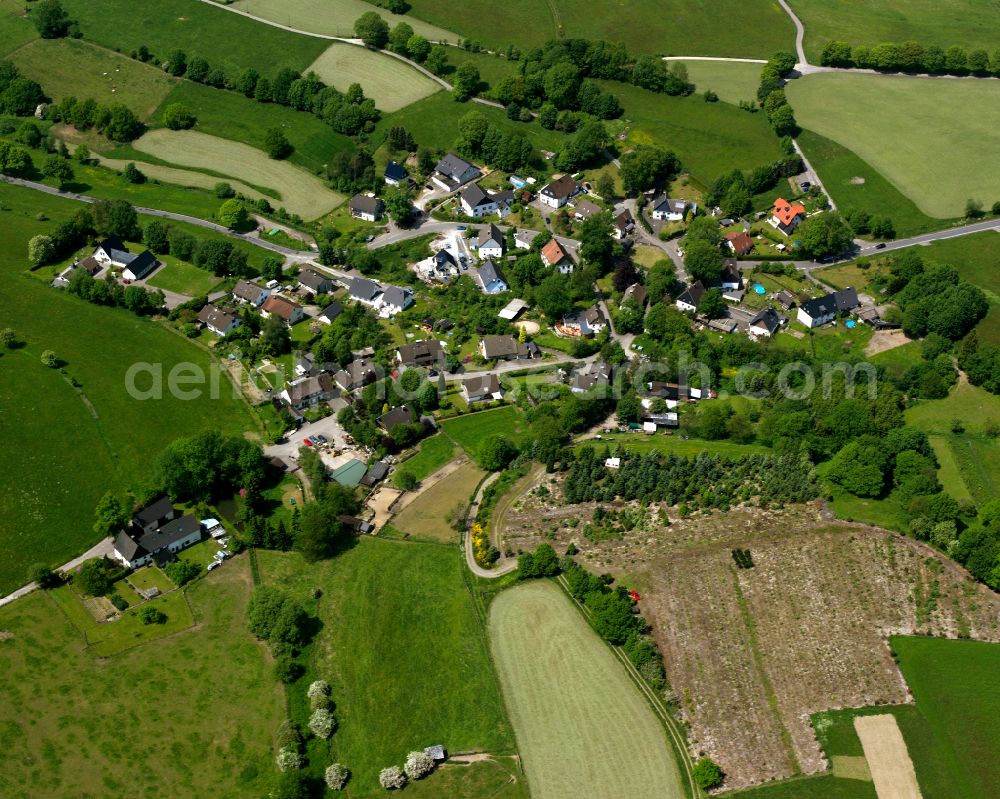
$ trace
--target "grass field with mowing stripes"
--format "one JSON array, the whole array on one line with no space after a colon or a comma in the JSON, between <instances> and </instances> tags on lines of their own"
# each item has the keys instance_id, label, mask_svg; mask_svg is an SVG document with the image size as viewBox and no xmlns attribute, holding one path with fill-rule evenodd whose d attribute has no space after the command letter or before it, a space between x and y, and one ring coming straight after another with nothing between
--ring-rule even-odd
<instances>
[{"instance_id":1,"label":"grass field with mowing stripes","mask_svg":"<svg viewBox=\"0 0 1000 799\"><path fill-rule=\"evenodd\" d=\"M457 541L458 535L449 525L447 521L448 513L458 505L468 503L473 493L486 474L473 463L466 463L423 492L392 520L393 526L400 531L419 538L443 542Z\"/></svg>"},{"instance_id":2,"label":"grass field with mowing stripes","mask_svg":"<svg viewBox=\"0 0 1000 799\"><path fill-rule=\"evenodd\" d=\"M1000 82L919 78L862 74L822 73L791 81L785 89L799 124L841 144L880 172L927 215L945 219L962 215L967 198L978 198L988 207L997 199L1000 180Z\"/></svg>"},{"instance_id":3,"label":"grass field with mowing stripes","mask_svg":"<svg viewBox=\"0 0 1000 799\"><path fill-rule=\"evenodd\" d=\"M366 97L372 98L377 108L385 112L395 111L432 94L442 89L440 85L403 62L384 54L347 44L332 44L308 69L315 72L325 83L345 92L354 83L360 84Z\"/></svg>"},{"instance_id":4,"label":"grass field with mowing stripes","mask_svg":"<svg viewBox=\"0 0 1000 799\"><path fill-rule=\"evenodd\" d=\"M553 582L531 582L503 592L491 604L489 629L493 655L534 799L574 799L581 796L680 799L686 794L663 727L620 663Z\"/></svg>"},{"instance_id":5,"label":"grass field with mowing stripes","mask_svg":"<svg viewBox=\"0 0 1000 799\"><path fill-rule=\"evenodd\" d=\"M735 105L742 101L750 100L756 102L756 93L760 80L761 64L752 63L690 60L678 62L684 64L688 72L689 80L695 84L696 92L702 95L708 90L713 90L722 101Z\"/></svg>"},{"instance_id":6,"label":"grass field with mowing stripes","mask_svg":"<svg viewBox=\"0 0 1000 799\"><path fill-rule=\"evenodd\" d=\"M343 201L343 196L327 188L322 181L289 163L268 158L262 150L195 131L175 131L159 129L150 131L134 142L135 148L169 162L194 168L210 169L256 185L270 187L280 194L282 200L271 202L307 219L313 219L327 213Z\"/></svg>"}]
</instances>

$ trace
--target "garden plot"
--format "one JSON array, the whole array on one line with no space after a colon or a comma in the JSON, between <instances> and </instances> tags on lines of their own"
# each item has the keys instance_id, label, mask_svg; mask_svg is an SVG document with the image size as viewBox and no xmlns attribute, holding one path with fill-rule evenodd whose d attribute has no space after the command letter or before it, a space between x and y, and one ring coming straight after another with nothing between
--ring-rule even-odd
<instances>
[{"instance_id":1,"label":"garden plot","mask_svg":"<svg viewBox=\"0 0 1000 799\"><path fill-rule=\"evenodd\" d=\"M263 151L247 145L193 131L176 131L160 129L150 131L134 142L135 148L165 161L185 167L206 170L236 178L249 184L267 187L277 192L282 199L271 204L284 206L289 212L298 214L307 219L314 219L325 214L340 204L344 198L326 187L320 179L286 162L270 159Z\"/></svg>"},{"instance_id":2,"label":"garden plot","mask_svg":"<svg viewBox=\"0 0 1000 799\"><path fill-rule=\"evenodd\" d=\"M734 788L829 769L808 721L810 714L833 708L910 702L903 678L892 659L885 635L914 633L996 640L1000 598L971 580L958 567L917 542L874 528L832 522L819 506L793 506L781 511L748 508L682 519L669 509L670 526L662 526L656 508L636 508L638 523L631 532L592 541L583 533L596 505L561 505L560 477L542 477L548 495L534 491L515 502L502 531L506 545L523 551L549 539L560 553L573 541L581 551L579 561L593 571L623 575L642 595L641 607L664 653L668 679L690 727L692 750L712 757L727 773L727 787ZM737 568L733 550L749 549L753 568ZM623 504L606 503L606 510L619 510Z\"/></svg>"},{"instance_id":3,"label":"garden plot","mask_svg":"<svg viewBox=\"0 0 1000 799\"><path fill-rule=\"evenodd\" d=\"M410 66L390 56L348 44L333 44L308 69L318 74L325 83L345 92L354 83L360 84L366 96L373 99L377 108L385 112L393 112L432 94L440 89L440 85Z\"/></svg>"}]
</instances>

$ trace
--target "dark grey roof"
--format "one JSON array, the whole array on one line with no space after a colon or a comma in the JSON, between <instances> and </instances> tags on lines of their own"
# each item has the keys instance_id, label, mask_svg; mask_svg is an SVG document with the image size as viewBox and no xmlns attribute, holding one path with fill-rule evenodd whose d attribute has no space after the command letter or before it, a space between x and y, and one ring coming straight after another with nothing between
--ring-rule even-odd
<instances>
[{"instance_id":1,"label":"dark grey roof","mask_svg":"<svg viewBox=\"0 0 1000 799\"><path fill-rule=\"evenodd\" d=\"M202 323L211 327L217 330L225 330L234 324L237 318L235 315L223 309L211 304L207 304L201 310L198 315L198 320Z\"/></svg>"},{"instance_id":2,"label":"dark grey roof","mask_svg":"<svg viewBox=\"0 0 1000 799\"><path fill-rule=\"evenodd\" d=\"M265 289L257 284L249 281L240 280L233 288L233 296L255 303L258 300Z\"/></svg>"},{"instance_id":3,"label":"dark grey roof","mask_svg":"<svg viewBox=\"0 0 1000 799\"><path fill-rule=\"evenodd\" d=\"M645 306L648 296L647 292L644 286L636 282L627 288L623 295L622 302L623 304L628 301L633 301L641 308Z\"/></svg>"},{"instance_id":4,"label":"dark grey roof","mask_svg":"<svg viewBox=\"0 0 1000 799\"><path fill-rule=\"evenodd\" d=\"M349 205L350 209L372 214L379 215L382 209L382 202L379 198L370 196L363 194L358 194L351 198Z\"/></svg>"},{"instance_id":5,"label":"dark grey roof","mask_svg":"<svg viewBox=\"0 0 1000 799\"><path fill-rule=\"evenodd\" d=\"M444 351L440 341L432 339L428 341L418 341L402 345L398 349L399 362L403 365L416 365L429 363L443 357Z\"/></svg>"},{"instance_id":6,"label":"dark grey roof","mask_svg":"<svg viewBox=\"0 0 1000 799\"><path fill-rule=\"evenodd\" d=\"M412 292L409 289L391 285L384 287L383 298L383 304L401 308L405 307Z\"/></svg>"},{"instance_id":7,"label":"dark grey roof","mask_svg":"<svg viewBox=\"0 0 1000 799\"><path fill-rule=\"evenodd\" d=\"M114 544L114 549L123 557L128 561L131 562L147 554L134 538L130 537L124 530L117 535Z\"/></svg>"},{"instance_id":8,"label":"dark grey roof","mask_svg":"<svg viewBox=\"0 0 1000 799\"><path fill-rule=\"evenodd\" d=\"M376 366L372 360L365 358L361 358L351 362L347 366L336 373L334 379L339 386L345 390L352 390L370 382L377 377Z\"/></svg>"},{"instance_id":9,"label":"dark grey roof","mask_svg":"<svg viewBox=\"0 0 1000 799\"><path fill-rule=\"evenodd\" d=\"M396 426L400 424L410 424L413 420L413 415L409 407L404 404L393 409L379 417L379 425L384 429L389 432Z\"/></svg>"},{"instance_id":10,"label":"dark grey roof","mask_svg":"<svg viewBox=\"0 0 1000 799\"><path fill-rule=\"evenodd\" d=\"M845 289L803 302L800 307L813 319L850 310L858 306L859 302L856 290L852 288Z\"/></svg>"},{"instance_id":11,"label":"dark grey roof","mask_svg":"<svg viewBox=\"0 0 1000 799\"><path fill-rule=\"evenodd\" d=\"M448 153L439 161L434 170L455 180L462 177L463 173L474 166L474 165L452 153Z\"/></svg>"},{"instance_id":12,"label":"dark grey roof","mask_svg":"<svg viewBox=\"0 0 1000 799\"><path fill-rule=\"evenodd\" d=\"M492 259L487 259L479 268L478 273L478 277L485 290L491 283L498 282L502 282L506 287L507 282L499 266L494 263Z\"/></svg>"},{"instance_id":13,"label":"dark grey roof","mask_svg":"<svg viewBox=\"0 0 1000 799\"><path fill-rule=\"evenodd\" d=\"M331 322L342 313L342 307L340 303L336 301L333 301L322 310L319 316L324 317Z\"/></svg>"},{"instance_id":14,"label":"dark grey roof","mask_svg":"<svg viewBox=\"0 0 1000 799\"><path fill-rule=\"evenodd\" d=\"M678 298L678 300L697 307L705 291L705 287L701 281L697 281L685 289Z\"/></svg>"},{"instance_id":15,"label":"dark grey roof","mask_svg":"<svg viewBox=\"0 0 1000 799\"><path fill-rule=\"evenodd\" d=\"M373 300L382 290L381 285L375 281L366 278L358 277L351 278L349 289L349 293L352 298L368 301Z\"/></svg>"},{"instance_id":16,"label":"dark grey roof","mask_svg":"<svg viewBox=\"0 0 1000 799\"><path fill-rule=\"evenodd\" d=\"M477 243L480 248L484 246L494 245L505 249L506 245L506 240L501 230L494 223L490 223L480 231Z\"/></svg>"},{"instance_id":17,"label":"dark grey roof","mask_svg":"<svg viewBox=\"0 0 1000 799\"><path fill-rule=\"evenodd\" d=\"M463 380L463 386L471 399L475 399L501 391L501 387L499 379L493 372L469 377Z\"/></svg>"},{"instance_id":18,"label":"dark grey roof","mask_svg":"<svg viewBox=\"0 0 1000 799\"><path fill-rule=\"evenodd\" d=\"M397 181L402 181L408 178L408 174L405 168L395 161L390 161L385 170L384 177Z\"/></svg>"},{"instance_id":19,"label":"dark grey roof","mask_svg":"<svg viewBox=\"0 0 1000 799\"><path fill-rule=\"evenodd\" d=\"M292 404L299 404L321 395L330 393L334 390L332 377L327 372L316 376L308 377L291 385L287 389L289 400Z\"/></svg>"},{"instance_id":20,"label":"dark grey roof","mask_svg":"<svg viewBox=\"0 0 1000 799\"><path fill-rule=\"evenodd\" d=\"M751 327L764 327L771 335L781 326L782 320L778 313L772 308L768 307L761 310L749 323Z\"/></svg>"},{"instance_id":21,"label":"dark grey roof","mask_svg":"<svg viewBox=\"0 0 1000 799\"><path fill-rule=\"evenodd\" d=\"M497 358L535 355L540 351L534 342L520 343L512 335L487 335L482 338L482 349L485 358L490 359Z\"/></svg>"},{"instance_id":22,"label":"dark grey roof","mask_svg":"<svg viewBox=\"0 0 1000 799\"><path fill-rule=\"evenodd\" d=\"M663 194L653 200L653 210L659 212L666 210L682 214L688 205L687 201L678 199L671 199L667 194Z\"/></svg>"},{"instance_id":23,"label":"dark grey roof","mask_svg":"<svg viewBox=\"0 0 1000 799\"><path fill-rule=\"evenodd\" d=\"M173 507L168 497L164 495L154 501L135 513L134 518L142 527L164 518L172 512Z\"/></svg>"},{"instance_id":24,"label":"dark grey roof","mask_svg":"<svg viewBox=\"0 0 1000 799\"><path fill-rule=\"evenodd\" d=\"M624 209L619 215L615 217L614 222L615 226L623 233L627 232L628 228L634 227L634 219L631 213L628 209Z\"/></svg>"},{"instance_id":25,"label":"dark grey roof","mask_svg":"<svg viewBox=\"0 0 1000 799\"><path fill-rule=\"evenodd\" d=\"M155 257L148 249L139 254L131 257L127 263L127 268L134 274L136 279L142 279L152 272L157 267L157 261Z\"/></svg>"},{"instance_id":26,"label":"dark grey roof","mask_svg":"<svg viewBox=\"0 0 1000 799\"><path fill-rule=\"evenodd\" d=\"M457 266L456 260L455 259L451 252L446 249L440 249L434 256L435 262L440 266L446 264Z\"/></svg>"},{"instance_id":27,"label":"dark grey roof","mask_svg":"<svg viewBox=\"0 0 1000 799\"><path fill-rule=\"evenodd\" d=\"M186 515L168 522L155 531L142 534L138 537L138 545L150 553L155 553L174 543L191 535L200 529L200 524L197 518L191 515Z\"/></svg>"},{"instance_id":28,"label":"dark grey roof","mask_svg":"<svg viewBox=\"0 0 1000 799\"><path fill-rule=\"evenodd\" d=\"M578 183L568 174L566 174L543 187L541 193L547 196L557 199L568 198L578 190Z\"/></svg>"},{"instance_id":29,"label":"dark grey roof","mask_svg":"<svg viewBox=\"0 0 1000 799\"><path fill-rule=\"evenodd\" d=\"M330 278L312 269L304 269L299 274L297 280L299 283L314 291L319 291L323 288L328 287L332 282Z\"/></svg>"},{"instance_id":30,"label":"dark grey roof","mask_svg":"<svg viewBox=\"0 0 1000 799\"><path fill-rule=\"evenodd\" d=\"M127 247L119 237L115 236L108 236L99 243L98 248L103 249L107 252L116 251L128 253Z\"/></svg>"},{"instance_id":31,"label":"dark grey roof","mask_svg":"<svg viewBox=\"0 0 1000 799\"><path fill-rule=\"evenodd\" d=\"M371 486L385 478L390 468L388 464L383 461L379 461L370 466L360 482L365 486Z\"/></svg>"},{"instance_id":32,"label":"dark grey roof","mask_svg":"<svg viewBox=\"0 0 1000 799\"><path fill-rule=\"evenodd\" d=\"M725 259L723 268L720 274L720 282L735 282L741 287L743 283L743 279L737 263L734 259Z\"/></svg>"},{"instance_id":33,"label":"dark grey roof","mask_svg":"<svg viewBox=\"0 0 1000 799\"><path fill-rule=\"evenodd\" d=\"M487 205L495 201L476 183L472 183L462 192L460 198L463 203L475 208L481 205Z\"/></svg>"}]
</instances>

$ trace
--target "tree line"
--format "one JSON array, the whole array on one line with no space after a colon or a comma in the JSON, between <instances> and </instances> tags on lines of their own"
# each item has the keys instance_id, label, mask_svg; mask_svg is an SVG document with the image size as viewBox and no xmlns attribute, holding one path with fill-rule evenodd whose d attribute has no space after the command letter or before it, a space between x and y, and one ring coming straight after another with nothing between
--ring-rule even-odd
<instances>
[{"instance_id":1,"label":"tree line","mask_svg":"<svg viewBox=\"0 0 1000 799\"><path fill-rule=\"evenodd\" d=\"M992 55L982 48L969 50L957 44L945 49L935 45L925 45L911 40L900 43L885 42L870 47L851 44L841 40L832 40L824 47L821 54L821 65L843 68L873 69L877 71L940 74L985 76L1000 76L1000 49L995 50Z\"/></svg>"}]
</instances>

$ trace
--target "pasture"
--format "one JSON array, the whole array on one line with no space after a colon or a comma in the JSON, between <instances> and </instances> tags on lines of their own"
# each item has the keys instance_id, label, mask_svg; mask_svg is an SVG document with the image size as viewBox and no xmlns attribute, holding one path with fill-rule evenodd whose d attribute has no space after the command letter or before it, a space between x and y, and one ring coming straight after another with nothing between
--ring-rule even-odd
<instances>
[{"instance_id":1,"label":"pasture","mask_svg":"<svg viewBox=\"0 0 1000 799\"><path fill-rule=\"evenodd\" d=\"M81 40L69 39L46 40L38 39L22 47L10 57L23 75L39 82L48 96L57 102L69 94L80 99L91 98L102 104L123 103L142 119L146 120L171 89L176 81L161 70Z\"/></svg>"},{"instance_id":2,"label":"pasture","mask_svg":"<svg viewBox=\"0 0 1000 799\"><path fill-rule=\"evenodd\" d=\"M191 296L207 295L218 285L219 279L210 272L166 255L157 256L165 265L158 270L146 281L149 286Z\"/></svg>"},{"instance_id":3,"label":"pasture","mask_svg":"<svg viewBox=\"0 0 1000 799\"><path fill-rule=\"evenodd\" d=\"M512 406L472 413L446 420L441 425L443 432L471 455L476 455L479 444L484 438L496 434L503 434L517 442L527 431L527 423L522 420L516 408Z\"/></svg>"},{"instance_id":4,"label":"pasture","mask_svg":"<svg viewBox=\"0 0 1000 799\"><path fill-rule=\"evenodd\" d=\"M242 398L235 396L224 376L216 399L207 389L196 399L182 400L165 391L162 399L135 400L126 391L126 373L132 364L147 361L167 375L177 363L191 363L209 377L217 367L207 353L155 323L122 310L88 304L25 273L27 240L73 214L79 203L4 184L0 186L0 216L7 245L0 254L0 271L9 290L0 311L0 327L12 327L26 346L0 356L0 428L9 451L18 457L4 459L0 468L5 487L0 500L0 543L6 556L0 564L0 595L24 583L29 565L40 560L57 566L98 540L91 528L94 506L107 489L130 489L138 493L150 489L150 465L154 455L173 439L212 427L231 434L254 429L254 422ZM44 368L39 361L42 351L52 349L65 364L61 371ZM45 396L45 403L25 402L25 398ZM79 382L79 393L69 381Z\"/></svg>"},{"instance_id":5,"label":"pasture","mask_svg":"<svg viewBox=\"0 0 1000 799\"><path fill-rule=\"evenodd\" d=\"M996 31L1000 21L1000 4L995 0L908 0L904 3L874 3L863 0L849 0L832 4L824 0L788 0L806 29L804 47L810 62L818 64L823 47L831 40L844 40L853 45L873 46L882 42L919 41L923 46L936 45L946 50L950 45L960 45L968 51L981 48L991 52L996 48Z\"/></svg>"},{"instance_id":6,"label":"pasture","mask_svg":"<svg viewBox=\"0 0 1000 799\"><path fill-rule=\"evenodd\" d=\"M324 35L354 38L353 22L363 14L372 11L383 17L391 27L402 22L409 24L415 32L433 42L444 41L456 41L458 37L452 32L409 16L397 15L361 0L235 0L233 7L261 18L294 28Z\"/></svg>"},{"instance_id":7,"label":"pasture","mask_svg":"<svg viewBox=\"0 0 1000 799\"><path fill-rule=\"evenodd\" d=\"M684 168L699 184L708 185L721 175L735 168L747 170L776 161L782 157L780 142L762 114L750 114L727 103L705 103L701 96L671 97L629 85L598 80L601 87L617 96L625 109L624 116L616 123L629 128L628 141L634 144L657 144L674 151L680 159Z\"/></svg>"},{"instance_id":8,"label":"pasture","mask_svg":"<svg viewBox=\"0 0 1000 799\"><path fill-rule=\"evenodd\" d=\"M853 152L892 183L924 213L936 218L952 218L963 214L967 198L978 198L989 206L996 198L996 187L1000 181L1000 83L993 81L966 81L863 74L825 73L807 76L789 83L786 90L800 126L831 139Z\"/></svg>"},{"instance_id":9,"label":"pasture","mask_svg":"<svg viewBox=\"0 0 1000 799\"><path fill-rule=\"evenodd\" d=\"M546 476L547 496L523 495L516 514L507 514L502 540L514 550L528 550L546 540L560 553L573 541L590 569L624 579L643 596L639 606L663 652L672 690L680 699L694 740L727 774L726 787L735 790L769 780L822 773L827 766L807 717L825 708L899 704L907 700L898 671L883 641L884 629L997 641L996 617L1000 610L1000 596L972 582L951 562L909 538L846 523L829 524L812 506L790 506L780 511L749 508L683 517L668 508L670 526L661 525L654 506L630 534L591 542L582 531L593 516L594 504L560 505L561 478ZM736 548L751 550L754 568L736 569L731 553ZM774 796L800 796L791 790Z\"/></svg>"},{"instance_id":10,"label":"pasture","mask_svg":"<svg viewBox=\"0 0 1000 799\"><path fill-rule=\"evenodd\" d=\"M40 796L87 796L96 799L147 796L218 796L226 799L262 795L273 768L271 757L272 736L284 715L284 699L272 676L264 649L247 633L244 612L249 592L250 577L245 557L229 563L187 590L197 626L105 659L98 658L50 595L38 591L0 610L0 628L11 636L0 643L0 666L6 678L0 684L0 726L4 731L6 766L0 774L0 791L6 799L35 799ZM165 756L150 757L151 740ZM225 682L220 682L220 664L224 664Z\"/></svg>"},{"instance_id":11,"label":"pasture","mask_svg":"<svg viewBox=\"0 0 1000 799\"><path fill-rule=\"evenodd\" d=\"M514 0L504 6L503 24L498 26L494 8L484 0L461 3L453 0L411 0L411 15L448 28L495 49L511 44L524 48L540 46L549 40L565 37L624 42L631 52L662 55L698 55L767 57L776 50L793 48L794 30L790 18L775 4L762 0L723 0L713 3L703 0L628 0L603 13L594 13L592 6L580 0L554 0L545 4L531 0Z\"/></svg>"},{"instance_id":12,"label":"pasture","mask_svg":"<svg viewBox=\"0 0 1000 799\"><path fill-rule=\"evenodd\" d=\"M360 84L366 97L373 99L377 108L385 113L395 111L432 94L442 89L440 85L403 62L385 54L347 44L331 44L308 69L315 72L323 82L345 92L354 83Z\"/></svg>"},{"instance_id":13,"label":"pasture","mask_svg":"<svg viewBox=\"0 0 1000 799\"><path fill-rule=\"evenodd\" d=\"M444 542L456 542L459 536L447 523L448 514L458 505L468 503L486 473L470 461L462 465L423 492L391 520L395 528L416 538Z\"/></svg>"},{"instance_id":14,"label":"pasture","mask_svg":"<svg viewBox=\"0 0 1000 799\"><path fill-rule=\"evenodd\" d=\"M134 142L134 147L159 159L191 168L209 170L239 179L254 185L269 187L282 197L271 204L284 206L288 211L299 214L306 219L314 219L330 211L344 200L343 196L327 188L320 179L289 163L271 159L260 149L192 130L176 131L157 129L148 132Z\"/></svg>"},{"instance_id":15,"label":"pasture","mask_svg":"<svg viewBox=\"0 0 1000 799\"><path fill-rule=\"evenodd\" d=\"M37 30L33 24L28 18L25 11L25 3L14 0L0 0L0 56L6 56L18 48L38 38Z\"/></svg>"},{"instance_id":16,"label":"pasture","mask_svg":"<svg viewBox=\"0 0 1000 799\"><path fill-rule=\"evenodd\" d=\"M822 181L824 187L842 213L854 209L863 210L876 217L887 217L892 220L897 237L907 237L948 226L953 220L936 219L926 214L878 171L851 151L831 140L809 130L803 130L797 140Z\"/></svg>"},{"instance_id":17,"label":"pasture","mask_svg":"<svg viewBox=\"0 0 1000 799\"><path fill-rule=\"evenodd\" d=\"M144 44L162 61L174 49L182 49L188 58L203 57L214 67L222 68L230 78L247 68L254 68L269 78L285 67L302 72L326 47L325 41L267 26L212 5L192 0L162 0L137 6L129 0L66 0L63 5L70 17L78 21L85 39L126 54Z\"/></svg>"},{"instance_id":18,"label":"pasture","mask_svg":"<svg viewBox=\"0 0 1000 799\"><path fill-rule=\"evenodd\" d=\"M401 764L408 751L441 742L451 752L484 751L496 756L513 754L514 743L473 600L464 584L462 553L452 547L362 537L333 560L308 565L295 553L258 552L263 583L278 586L305 599L317 585L324 593L318 610L323 626L314 645L312 673L331 682L339 727L332 740L333 756L352 770L350 794L359 799L386 796L377 783L378 770L390 764ZM421 786L425 796L449 795L435 787L450 782L441 771Z\"/></svg>"},{"instance_id":19,"label":"pasture","mask_svg":"<svg viewBox=\"0 0 1000 799\"><path fill-rule=\"evenodd\" d=\"M696 92L702 95L708 90L713 90L722 101L735 105L746 100L756 101L756 94L759 83L762 65L754 63L688 60L669 63L681 63L686 67L690 81L695 84Z\"/></svg>"},{"instance_id":20,"label":"pasture","mask_svg":"<svg viewBox=\"0 0 1000 799\"><path fill-rule=\"evenodd\" d=\"M580 796L592 796L681 799L687 795L663 726L620 663L558 587L550 581L536 581L507 590L495 598L490 607L489 633L493 656L534 799L573 799Z\"/></svg>"},{"instance_id":21,"label":"pasture","mask_svg":"<svg viewBox=\"0 0 1000 799\"><path fill-rule=\"evenodd\" d=\"M420 442L416 454L400 463L397 471L405 471L411 473L418 481L437 471L454 457L455 446L452 440L444 434L437 434Z\"/></svg>"}]
</instances>

